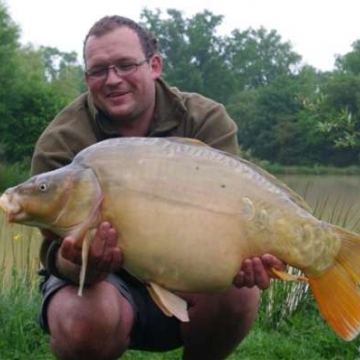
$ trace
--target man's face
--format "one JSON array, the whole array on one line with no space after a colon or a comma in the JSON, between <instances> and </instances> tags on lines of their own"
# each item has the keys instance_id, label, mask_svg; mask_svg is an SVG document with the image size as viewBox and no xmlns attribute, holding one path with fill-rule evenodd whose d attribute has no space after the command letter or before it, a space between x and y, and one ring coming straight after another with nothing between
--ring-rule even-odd
<instances>
[{"instance_id":1,"label":"man's face","mask_svg":"<svg viewBox=\"0 0 360 360\"><path fill-rule=\"evenodd\" d=\"M154 108L155 100L155 87L154 80L160 76L162 68L161 60L159 56L155 55L150 59L135 68L135 71L123 76L118 76L113 68L109 69L105 75L99 77L91 76L92 70L102 68L113 65L117 65L121 68L134 63L141 63L145 58L138 36L134 31L126 27L121 27L113 31L100 37L90 36L85 44L85 59L87 72L85 76L86 82L94 102L96 106L113 120L126 122L140 120L144 117L151 116Z\"/></svg>"}]
</instances>

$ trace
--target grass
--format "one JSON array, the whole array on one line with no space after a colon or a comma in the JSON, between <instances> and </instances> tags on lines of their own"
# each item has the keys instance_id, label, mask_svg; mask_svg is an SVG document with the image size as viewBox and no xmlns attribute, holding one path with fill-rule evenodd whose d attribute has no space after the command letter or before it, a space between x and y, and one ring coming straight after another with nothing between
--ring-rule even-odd
<instances>
[{"instance_id":1,"label":"grass","mask_svg":"<svg viewBox=\"0 0 360 360\"><path fill-rule=\"evenodd\" d=\"M313 360L360 360L359 348L360 344L358 339L348 344L339 339L320 318L311 299L307 298L296 311L286 317L275 326L268 322L263 322L263 316L261 312L254 328L238 349L230 356L228 360L302 360L306 359ZM2 332L0 340L0 359L5 360L48 360L53 359L48 347L48 336L41 332L37 324L36 318L40 297L35 286L24 281L19 273L13 272L14 286L6 292L2 292L0 303L1 308L0 321ZM125 360L174 360L180 358L181 350L164 353L155 353L135 351L129 351L121 358Z\"/></svg>"},{"instance_id":2,"label":"grass","mask_svg":"<svg viewBox=\"0 0 360 360\"><path fill-rule=\"evenodd\" d=\"M0 299L0 326L1 330L0 345L0 358L3 360L44 360L52 359L48 347L48 337L41 330L37 324L36 316L40 302L40 296L35 282L29 283L26 279L27 277L19 273L13 267L12 280L12 286L6 289L2 289Z\"/></svg>"},{"instance_id":3,"label":"grass","mask_svg":"<svg viewBox=\"0 0 360 360\"><path fill-rule=\"evenodd\" d=\"M1 241L0 264L0 327L1 331L0 344L0 360L39 360L52 359L48 347L48 337L42 332L37 323L37 313L41 299L38 289L38 277L36 274L39 267L38 252L40 241L40 237L37 229L21 226L7 224L5 217L0 213L0 237Z\"/></svg>"}]
</instances>

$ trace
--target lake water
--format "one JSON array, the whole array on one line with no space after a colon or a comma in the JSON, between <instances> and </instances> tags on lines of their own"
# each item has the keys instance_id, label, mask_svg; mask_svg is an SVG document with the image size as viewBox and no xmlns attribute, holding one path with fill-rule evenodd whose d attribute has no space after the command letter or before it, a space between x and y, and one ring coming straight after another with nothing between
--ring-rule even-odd
<instances>
[{"instance_id":1,"label":"lake water","mask_svg":"<svg viewBox=\"0 0 360 360\"><path fill-rule=\"evenodd\" d=\"M316 215L326 220L338 223L347 227L359 231L360 227L359 221L360 217L360 176L356 175L287 175L278 177L287 184L291 188L306 199L309 204L314 210Z\"/></svg>"}]
</instances>

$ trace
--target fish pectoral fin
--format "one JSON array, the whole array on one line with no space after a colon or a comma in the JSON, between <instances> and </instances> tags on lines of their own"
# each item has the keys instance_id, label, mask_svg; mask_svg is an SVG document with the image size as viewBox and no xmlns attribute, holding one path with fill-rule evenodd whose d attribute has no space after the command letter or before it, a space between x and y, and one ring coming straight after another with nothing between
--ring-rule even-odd
<instances>
[{"instance_id":1,"label":"fish pectoral fin","mask_svg":"<svg viewBox=\"0 0 360 360\"><path fill-rule=\"evenodd\" d=\"M271 268L270 270L270 274L273 278L282 280L287 281L299 281L308 282L308 278L300 275L289 274L289 273L275 269L276 268Z\"/></svg>"},{"instance_id":2,"label":"fish pectoral fin","mask_svg":"<svg viewBox=\"0 0 360 360\"><path fill-rule=\"evenodd\" d=\"M180 320L180 321L187 322L189 321L189 317L187 309L187 305L186 301L164 288L152 282L151 281L147 288L151 296L154 301L164 313L165 315L170 316L174 316Z\"/></svg>"},{"instance_id":3,"label":"fish pectoral fin","mask_svg":"<svg viewBox=\"0 0 360 360\"><path fill-rule=\"evenodd\" d=\"M96 229L89 229L85 235L82 246L82 261L79 278L79 281L78 296L82 296L84 287L85 285L86 273L88 257L90 246L96 232Z\"/></svg>"}]
</instances>

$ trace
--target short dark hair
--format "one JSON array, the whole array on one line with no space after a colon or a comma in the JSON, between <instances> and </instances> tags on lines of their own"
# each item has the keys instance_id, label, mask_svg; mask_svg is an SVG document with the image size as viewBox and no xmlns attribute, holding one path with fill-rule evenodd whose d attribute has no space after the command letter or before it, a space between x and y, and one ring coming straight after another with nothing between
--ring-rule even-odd
<instances>
[{"instance_id":1,"label":"short dark hair","mask_svg":"<svg viewBox=\"0 0 360 360\"><path fill-rule=\"evenodd\" d=\"M133 30L137 35L140 41L142 49L146 58L149 58L155 54L158 50L158 41L156 37L149 31L134 21L128 18L120 16L115 15L113 16L106 16L97 21L90 29L85 38L83 46L83 56L85 62L85 46L87 41L90 36L94 36L99 37L104 35L118 28L122 27L126 27Z\"/></svg>"}]
</instances>

